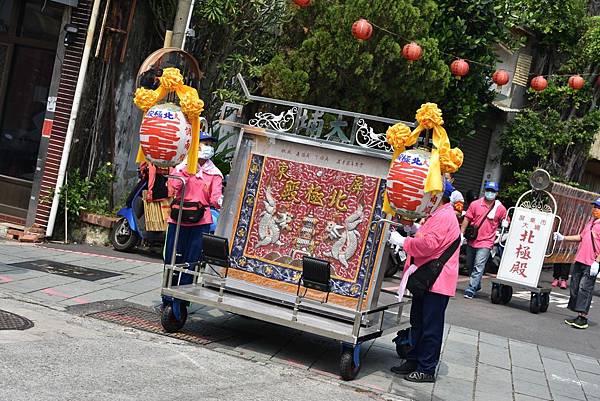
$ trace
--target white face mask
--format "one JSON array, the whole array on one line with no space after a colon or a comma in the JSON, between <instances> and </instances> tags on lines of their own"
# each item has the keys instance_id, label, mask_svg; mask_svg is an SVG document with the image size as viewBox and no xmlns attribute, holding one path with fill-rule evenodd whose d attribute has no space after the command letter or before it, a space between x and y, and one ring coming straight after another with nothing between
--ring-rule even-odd
<instances>
[{"instance_id":1,"label":"white face mask","mask_svg":"<svg viewBox=\"0 0 600 401\"><path fill-rule=\"evenodd\" d=\"M211 159L214 155L215 151L213 146L201 144L200 149L198 153L198 158L200 159L207 160Z\"/></svg>"},{"instance_id":2,"label":"white face mask","mask_svg":"<svg viewBox=\"0 0 600 401\"><path fill-rule=\"evenodd\" d=\"M486 200L491 201L496 199L497 193L492 191L486 191L484 195Z\"/></svg>"}]
</instances>

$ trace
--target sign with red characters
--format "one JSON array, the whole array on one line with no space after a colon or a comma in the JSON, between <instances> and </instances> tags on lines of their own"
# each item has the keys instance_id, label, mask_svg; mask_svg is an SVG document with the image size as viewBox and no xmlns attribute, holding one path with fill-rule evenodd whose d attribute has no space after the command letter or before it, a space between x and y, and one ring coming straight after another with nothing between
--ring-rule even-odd
<instances>
[{"instance_id":1,"label":"sign with red characters","mask_svg":"<svg viewBox=\"0 0 600 401\"><path fill-rule=\"evenodd\" d=\"M518 207L514 212L508 238L502 256L497 278L526 286L537 287L539 277L553 228L555 215L549 213Z\"/></svg>"}]
</instances>

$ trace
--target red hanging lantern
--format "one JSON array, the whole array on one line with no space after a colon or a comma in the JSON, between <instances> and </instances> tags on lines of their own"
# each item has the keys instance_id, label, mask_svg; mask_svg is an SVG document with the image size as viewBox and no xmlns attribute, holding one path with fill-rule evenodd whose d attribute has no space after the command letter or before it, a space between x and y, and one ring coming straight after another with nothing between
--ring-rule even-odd
<instances>
[{"instance_id":1,"label":"red hanging lantern","mask_svg":"<svg viewBox=\"0 0 600 401\"><path fill-rule=\"evenodd\" d=\"M542 76L535 76L531 81L531 88L535 90L536 91L542 91L547 88L548 84L547 80Z\"/></svg>"},{"instance_id":2,"label":"red hanging lantern","mask_svg":"<svg viewBox=\"0 0 600 401\"><path fill-rule=\"evenodd\" d=\"M469 65L465 60L461 59L458 59L454 61L450 64L451 73L458 79L468 74L469 70Z\"/></svg>"},{"instance_id":3,"label":"red hanging lantern","mask_svg":"<svg viewBox=\"0 0 600 401\"><path fill-rule=\"evenodd\" d=\"M417 43L413 42L407 44L403 47L402 54L404 58L412 62L420 59L422 55L422 49Z\"/></svg>"},{"instance_id":4,"label":"red hanging lantern","mask_svg":"<svg viewBox=\"0 0 600 401\"><path fill-rule=\"evenodd\" d=\"M568 83L568 84L572 89L576 90L580 90L584 86L585 82L583 78L579 75L574 75L569 78Z\"/></svg>"},{"instance_id":5,"label":"red hanging lantern","mask_svg":"<svg viewBox=\"0 0 600 401\"><path fill-rule=\"evenodd\" d=\"M311 0L293 0L293 1L297 6L302 7L306 7L310 5Z\"/></svg>"},{"instance_id":6,"label":"red hanging lantern","mask_svg":"<svg viewBox=\"0 0 600 401\"><path fill-rule=\"evenodd\" d=\"M502 69L498 69L500 70L495 71L492 77L493 82L499 87L500 87L508 83L510 78L508 72Z\"/></svg>"},{"instance_id":7,"label":"red hanging lantern","mask_svg":"<svg viewBox=\"0 0 600 401\"><path fill-rule=\"evenodd\" d=\"M413 219L419 219L428 216L438 206L441 201L441 194L434 195L425 191L425 182L427 178L430 166L431 153L425 150L419 149L411 149L403 152L392 163L389 170L387 180L387 195L390 206L399 214L404 218Z\"/></svg>"},{"instance_id":8,"label":"red hanging lantern","mask_svg":"<svg viewBox=\"0 0 600 401\"><path fill-rule=\"evenodd\" d=\"M141 147L146 159L158 167L172 167L177 165L185 160L192 141L192 127L178 105L170 103L154 105L148 111L143 118L139 133Z\"/></svg>"},{"instance_id":9,"label":"red hanging lantern","mask_svg":"<svg viewBox=\"0 0 600 401\"><path fill-rule=\"evenodd\" d=\"M372 34L373 28L370 22L362 18L353 23L352 28L352 33L354 37L360 40L368 40Z\"/></svg>"}]
</instances>

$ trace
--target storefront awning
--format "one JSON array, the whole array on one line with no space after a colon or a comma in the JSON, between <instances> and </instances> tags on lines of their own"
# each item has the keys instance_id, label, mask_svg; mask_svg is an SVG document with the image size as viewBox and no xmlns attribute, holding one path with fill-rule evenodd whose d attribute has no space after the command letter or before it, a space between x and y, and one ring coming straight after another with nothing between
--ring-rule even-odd
<instances>
[{"instance_id":1,"label":"storefront awning","mask_svg":"<svg viewBox=\"0 0 600 401\"><path fill-rule=\"evenodd\" d=\"M59 3L64 4L69 6L76 7L78 6L78 0L50 0L57 3Z\"/></svg>"}]
</instances>

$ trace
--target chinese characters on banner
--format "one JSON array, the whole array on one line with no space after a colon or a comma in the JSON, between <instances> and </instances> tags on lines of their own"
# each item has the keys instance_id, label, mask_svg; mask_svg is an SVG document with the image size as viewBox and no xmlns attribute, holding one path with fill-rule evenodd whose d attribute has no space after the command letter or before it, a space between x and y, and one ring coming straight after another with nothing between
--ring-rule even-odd
<instances>
[{"instance_id":1,"label":"chinese characters on banner","mask_svg":"<svg viewBox=\"0 0 600 401\"><path fill-rule=\"evenodd\" d=\"M145 115L140 128L140 143L145 156L151 162L159 167L165 167L174 166L185 160L188 151L191 145L191 126L187 121L184 115L178 107L172 104L165 104L152 107Z\"/></svg>"},{"instance_id":2,"label":"chinese characters on banner","mask_svg":"<svg viewBox=\"0 0 600 401\"><path fill-rule=\"evenodd\" d=\"M332 275L333 292L339 295L355 298L359 295L362 287L372 278L367 276L368 257L374 238L374 223L381 214L385 184L380 178L348 172L280 158L253 155L249 166L243 201L235 229L232 251L232 267L265 278L261 281L253 280L264 285L280 288L273 280L295 285L300 277L303 256L310 256L330 261L334 271Z\"/></svg>"},{"instance_id":3,"label":"chinese characters on banner","mask_svg":"<svg viewBox=\"0 0 600 401\"><path fill-rule=\"evenodd\" d=\"M523 285L533 287L537 286L546 251L552 232L555 215L531 209L516 208L512 220L508 238L502 256L497 278Z\"/></svg>"}]
</instances>

